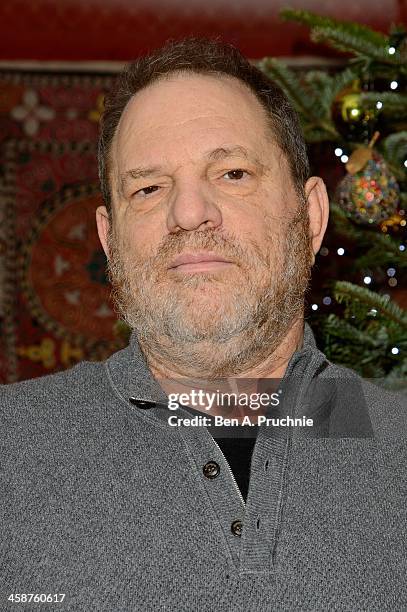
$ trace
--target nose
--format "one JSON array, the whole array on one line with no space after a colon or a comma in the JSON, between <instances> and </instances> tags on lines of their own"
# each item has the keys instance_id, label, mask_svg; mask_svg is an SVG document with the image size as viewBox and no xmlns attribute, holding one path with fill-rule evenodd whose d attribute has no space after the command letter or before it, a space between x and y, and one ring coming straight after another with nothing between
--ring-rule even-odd
<instances>
[{"instance_id":1,"label":"nose","mask_svg":"<svg viewBox=\"0 0 407 612\"><path fill-rule=\"evenodd\" d=\"M220 209L200 185L185 184L178 187L168 211L167 220L167 227L169 232L175 233L181 230L202 230L210 228L216 228L222 224L222 215Z\"/></svg>"}]
</instances>

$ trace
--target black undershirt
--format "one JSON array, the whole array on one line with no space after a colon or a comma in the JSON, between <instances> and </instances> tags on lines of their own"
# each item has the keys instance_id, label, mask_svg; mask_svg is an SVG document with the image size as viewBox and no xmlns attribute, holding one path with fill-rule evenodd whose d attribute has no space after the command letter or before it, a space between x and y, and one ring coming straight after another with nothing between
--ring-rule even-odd
<instances>
[{"instance_id":1,"label":"black undershirt","mask_svg":"<svg viewBox=\"0 0 407 612\"><path fill-rule=\"evenodd\" d=\"M235 477L235 479L245 501L246 501L248 492L250 473L251 459L254 446L256 439L253 434L253 437L243 438L237 437L219 438L215 438L217 443L221 449Z\"/></svg>"},{"instance_id":2,"label":"black undershirt","mask_svg":"<svg viewBox=\"0 0 407 612\"><path fill-rule=\"evenodd\" d=\"M250 473L251 461L253 450L257 436L258 425L251 426L247 425L243 426L239 425L238 427L227 427L211 426L207 428L220 448L228 463L232 471L238 486L245 501L246 501L248 492ZM197 411L190 407L183 405L182 407L194 416L198 415L202 416L203 412ZM222 433L227 429L228 437L222 436Z\"/></svg>"}]
</instances>

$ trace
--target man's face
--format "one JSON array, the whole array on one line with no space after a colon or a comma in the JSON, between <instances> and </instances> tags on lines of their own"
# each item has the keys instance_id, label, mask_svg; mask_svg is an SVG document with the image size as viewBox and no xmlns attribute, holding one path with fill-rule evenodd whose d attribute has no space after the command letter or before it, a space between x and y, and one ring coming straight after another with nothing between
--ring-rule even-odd
<instances>
[{"instance_id":1,"label":"man's face","mask_svg":"<svg viewBox=\"0 0 407 612\"><path fill-rule=\"evenodd\" d=\"M178 344L208 341L224 342L251 329L255 335L262 329L279 336L301 311L304 291L309 277L311 253L306 212L294 189L287 160L276 144L267 122L266 113L252 92L234 78L182 74L155 83L134 96L124 111L112 144L111 183L113 198L113 224L108 235L109 269L116 299L128 324L144 337L168 337Z\"/></svg>"}]
</instances>

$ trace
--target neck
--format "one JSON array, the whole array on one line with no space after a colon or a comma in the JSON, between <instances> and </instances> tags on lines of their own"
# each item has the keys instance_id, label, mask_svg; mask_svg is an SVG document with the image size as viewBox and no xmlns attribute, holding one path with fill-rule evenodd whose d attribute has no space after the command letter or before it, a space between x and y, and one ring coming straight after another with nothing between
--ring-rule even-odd
<instances>
[{"instance_id":1,"label":"neck","mask_svg":"<svg viewBox=\"0 0 407 612\"><path fill-rule=\"evenodd\" d=\"M280 379L284 376L289 362L294 352L302 347L304 322L303 315L294 321L287 332L283 336L268 343L264 343L260 346L255 347L255 340L240 355L246 355L245 362L241 359L231 362L227 360L227 354L224 347L217 343L204 342L188 347L171 346L168 341L159 343L146 343L139 337L139 343L152 373L166 393L187 393L194 389L212 390L221 387L234 391L244 389L246 393L250 389L257 388L257 379Z\"/></svg>"}]
</instances>

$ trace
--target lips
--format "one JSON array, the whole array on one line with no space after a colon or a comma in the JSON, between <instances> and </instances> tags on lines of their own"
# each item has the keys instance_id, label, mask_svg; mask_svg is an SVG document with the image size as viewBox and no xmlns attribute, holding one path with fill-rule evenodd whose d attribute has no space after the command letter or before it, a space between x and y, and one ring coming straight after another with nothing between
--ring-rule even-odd
<instances>
[{"instance_id":1,"label":"lips","mask_svg":"<svg viewBox=\"0 0 407 612\"><path fill-rule=\"evenodd\" d=\"M198 264L204 262L214 262L231 263L231 261L223 257L212 252L201 252L197 253L185 253L180 255L173 260L168 268L176 268L183 265L188 264Z\"/></svg>"}]
</instances>

